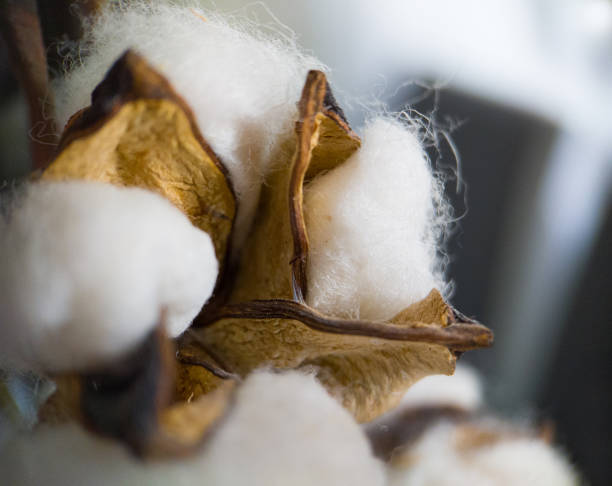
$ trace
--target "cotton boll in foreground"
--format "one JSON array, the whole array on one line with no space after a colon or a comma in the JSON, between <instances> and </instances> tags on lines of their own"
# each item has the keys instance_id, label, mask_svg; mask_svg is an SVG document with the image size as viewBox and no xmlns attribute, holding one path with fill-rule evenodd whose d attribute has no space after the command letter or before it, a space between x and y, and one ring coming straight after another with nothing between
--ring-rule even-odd
<instances>
[{"instance_id":1,"label":"cotton boll in foreground","mask_svg":"<svg viewBox=\"0 0 612 486\"><path fill-rule=\"evenodd\" d=\"M130 2L129 6L120 8L109 6L98 15L86 32L83 44L88 56L81 58L80 51L74 54L75 62L71 70L56 87L57 117L61 127L73 113L89 104L90 94L109 68L126 49L133 48L166 77L191 107L204 137L229 170L239 201L239 206L233 240L238 244L243 241L254 213L263 179L272 153L278 148L284 136L290 136L297 111L296 105L308 70L323 68L318 61L302 54L294 44L279 35L268 38L244 21L230 25L221 17L193 8L163 5L158 2Z\"/></svg>"},{"instance_id":2,"label":"cotton boll in foreground","mask_svg":"<svg viewBox=\"0 0 612 486\"><path fill-rule=\"evenodd\" d=\"M453 377L428 376L408 390L397 408L364 427L377 456L388 462L389 486L423 486L435 484L441 486L501 486L549 484L568 486L577 484L577 476L566 459L545 440L538 431L524 424L513 423L486 416L479 410L482 405L481 382L475 371L461 365Z\"/></svg>"},{"instance_id":3,"label":"cotton boll in foreground","mask_svg":"<svg viewBox=\"0 0 612 486\"><path fill-rule=\"evenodd\" d=\"M435 287L445 290L440 274L440 264L436 256L440 225L436 213L436 205L441 199L437 182L416 136L397 122L386 119L377 119L366 126L362 148L342 165L315 180L306 188L304 201L310 250L308 265L308 303L318 310L332 315L376 320L390 318L409 305L423 298Z\"/></svg>"},{"instance_id":4,"label":"cotton boll in foreground","mask_svg":"<svg viewBox=\"0 0 612 486\"><path fill-rule=\"evenodd\" d=\"M33 434L16 439L0 453L0 467L9 485L44 485L85 484L91 485L124 484L138 484L188 486L208 484L222 486L328 485L381 486L384 482L384 469L381 463L372 457L366 439L348 413L311 377L293 372L281 375L261 372L252 374L238 391L234 408L218 427L202 450L192 457L167 463L159 462L142 463L130 456L120 445L88 435L74 425L51 428L41 428Z\"/></svg>"},{"instance_id":5,"label":"cotton boll in foreground","mask_svg":"<svg viewBox=\"0 0 612 486\"><path fill-rule=\"evenodd\" d=\"M422 486L434 484L441 486L461 485L478 486L542 485L573 486L578 484L578 477L568 462L558 451L538 438L508 435L502 426L484 423L471 425L462 424L456 425L441 423L428 431L416 444L394 457L393 462L389 469L389 486Z\"/></svg>"},{"instance_id":6,"label":"cotton boll in foreground","mask_svg":"<svg viewBox=\"0 0 612 486\"><path fill-rule=\"evenodd\" d=\"M160 196L140 189L115 187L97 182L32 183L14 202L14 206L0 234L0 318L2 325L0 344L0 366L44 371L82 370L112 359L132 348L158 324L162 315L168 333L174 337L184 331L212 293L217 275L217 262L210 237L192 225L181 212Z\"/></svg>"}]
</instances>

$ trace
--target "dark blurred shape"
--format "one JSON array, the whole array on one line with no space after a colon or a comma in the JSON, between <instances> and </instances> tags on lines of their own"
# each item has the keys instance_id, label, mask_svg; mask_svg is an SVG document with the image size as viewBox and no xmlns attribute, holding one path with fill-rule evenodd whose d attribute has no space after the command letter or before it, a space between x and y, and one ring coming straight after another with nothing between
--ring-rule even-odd
<instances>
[{"instance_id":1,"label":"dark blurred shape","mask_svg":"<svg viewBox=\"0 0 612 486\"><path fill-rule=\"evenodd\" d=\"M24 177L29 171L31 160L28 143L27 107L19 90L17 82L9 66L7 46L0 35L0 187L14 179Z\"/></svg>"},{"instance_id":2,"label":"dark blurred shape","mask_svg":"<svg viewBox=\"0 0 612 486\"><path fill-rule=\"evenodd\" d=\"M14 75L18 81L28 103L29 113L29 123L30 147L32 158L32 168L37 169L43 168L50 158L56 141L54 123L51 117L53 106L52 96L49 90L46 55L36 4L33 0L4 0L0 5L0 33L7 47L8 59Z\"/></svg>"},{"instance_id":3,"label":"dark blurred shape","mask_svg":"<svg viewBox=\"0 0 612 486\"><path fill-rule=\"evenodd\" d=\"M583 470L592 486L611 484L612 446L610 434L612 430L612 367L610 358L612 345L612 205L609 205L606 220L588 264L580 278L578 288L574 298L553 364L553 371L542 384L538 407L553 420L557 428L557 439L568 451L572 460Z\"/></svg>"},{"instance_id":4,"label":"dark blurred shape","mask_svg":"<svg viewBox=\"0 0 612 486\"><path fill-rule=\"evenodd\" d=\"M36 0L42 28L43 39L47 54L49 74L52 78L63 72L63 57L65 53L64 44L78 41L83 34L81 19L96 11L105 0Z\"/></svg>"}]
</instances>

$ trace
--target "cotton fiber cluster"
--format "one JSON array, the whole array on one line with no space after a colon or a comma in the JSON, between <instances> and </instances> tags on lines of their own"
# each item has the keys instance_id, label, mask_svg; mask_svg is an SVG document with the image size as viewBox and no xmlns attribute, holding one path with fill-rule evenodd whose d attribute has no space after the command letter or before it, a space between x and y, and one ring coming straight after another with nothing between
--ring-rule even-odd
<instances>
[{"instance_id":1,"label":"cotton fiber cluster","mask_svg":"<svg viewBox=\"0 0 612 486\"><path fill-rule=\"evenodd\" d=\"M479 376L474 369L466 365L458 364L453 375L449 376L443 375L430 375L420 380L409 388L400 402L398 409L432 406L453 406L468 411L474 411L480 408L483 404L482 384Z\"/></svg>"},{"instance_id":2,"label":"cotton fiber cluster","mask_svg":"<svg viewBox=\"0 0 612 486\"><path fill-rule=\"evenodd\" d=\"M518 438L506 437L499 440L485 441L481 445L465 443L461 429L454 425L442 423L429 430L407 454L405 464L389 468L389 486L425 486L434 484L440 486L467 485L471 486L508 485L534 485L578 486L578 480L572 468L561 454L543 441L535 438Z\"/></svg>"},{"instance_id":3,"label":"cotton fiber cluster","mask_svg":"<svg viewBox=\"0 0 612 486\"><path fill-rule=\"evenodd\" d=\"M75 425L52 428L44 427L30 435L19 438L6 445L0 456L0 467L8 484L25 486L79 484L97 485L120 484L136 484L185 486L204 485L233 486L329 485L380 486L384 485L384 466L371 455L367 440L348 413L311 377L292 372L282 375L261 372L252 374L238 391L234 407L202 450L187 459L145 463L132 458L121 445L87 434Z\"/></svg>"},{"instance_id":4,"label":"cotton fiber cluster","mask_svg":"<svg viewBox=\"0 0 612 486\"><path fill-rule=\"evenodd\" d=\"M0 222L0 326L0 367L31 369L41 371L74 371L97 365L131 349L158 324L164 324L169 334L175 336L184 331L211 294L217 277L217 263L210 236L192 225L182 213L161 196L137 188L123 188L92 182L31 183L15 200L7 220Z\"/></svg>"},{"instance_id":5,"label":"cotton fiber cluster","mask_svg":"<svg viewBox=\"0 0 612 486\"><path fill-rule=\"evenodd\" d=\"M410 304L423 298L435 287L444 290L444 285L440 276L440 264L436 253L441 225L436 206L442 200L439 187L416 135L410 130L390 119L379 118L371 122L364 130L362 148L343 164L313 181L305 191L306 222L310 247L308 267L308 303L320 311L339 316L377 320L390 318Z\"/></svg>"},{"instance_id":6,"label":"cotton fiber cluster","mask_svg":"<svg viewBox=\"0 0 612 486\"><path fill-rule=\"evenodd\" d=\"M322 69L320 62L302 54L293 43L280 37L268 38L246 24L230 26L225 20L195 8L161 5L157 2L134 2L127 7L107 7L87 29L82 46L88 53L82 58L75 52L73 66L56 88L57 117L61 127L73 113L89 104L91 93L109 68L126 49L133 48L166 77L192 108L203 136L222 160L228 169L239 200L235 239L238 244L244 239L254 212L262 183L273 153L284 137L291 135L298 102L308 69Z\"/></svg>"}]
</instances>

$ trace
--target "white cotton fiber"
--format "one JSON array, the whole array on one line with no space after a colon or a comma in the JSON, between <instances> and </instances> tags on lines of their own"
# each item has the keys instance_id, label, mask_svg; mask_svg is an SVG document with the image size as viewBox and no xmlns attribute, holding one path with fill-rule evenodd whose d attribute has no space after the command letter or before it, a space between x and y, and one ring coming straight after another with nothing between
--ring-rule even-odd
<instances>
[{"instance_id":1,"label":"white cotton fiber","mask_svg":"<svg viewBox=\"0 0 612 486\"><path fill-rule=\"evenodd\" d=\"M159 195L138 188L124 188L93 182L32 183L16 199L7 221L2 223L0 235L0 366L49 371L80 370L113 358L133 347L163 319L169 333L174 336L184 331L211 294L217 277L217 262L210 237L190 223L186 216Z\"/></svg>"},{"instance_id":2,"label":"white cotton fiber","mask_svg":"<svg viewBox=\"0 0 612 486\"><path fill-rule=\"evenodd\" d=\"M310 247L308 266L308 303L320 311L338 316L378 320L390 318L409 305L423 298L435 287L443 291L445 287L441 277L441 265L437 255L437 245L443 224L439 211L442 200L439 181L434 177L417 136L409 129L392 119L379 118L369 123L365 130L361 149L342 165L314 180L305 191L306 222Z\"/></svg>"},{"instance_id":3,"label":"white cotton fiber","mask_svg":"<svg viewBox=\"0 0 612 486\"><path fill-rule=\"evenodd\" d=\"M468 411L475 411L483 405L483 393L481 380L476 370L466 365L458 364L453 375L430 375L420 380L409 388L402 398L396 410L404 410L411 408L434 406L453 406Z\"/></svg>"},{"instance_id":4,"label":"white cotton fiber","mask_svg":"<svg viewBox=\"0 0 612 486\"><path fill-rule=\"evenodd\" d=\"M157 462L142 463L131 457L121 445L89 435L74 425L51 428L42 427L33 434L16 439L0 452L0 469L7 484L18 486L84 484L93 486L113 484L135 484L185 486L211 485L222 486L320 486L383 486L385 477L383 465L371 455L368 442L350 415L311 377L292 372L282 375L263 373L253 373L238 391L234 407L201 451L189 458L173 460L169 463Z\"/></svg>"},{"instance_id":5,"label":"white cotton fiber","mask_svg":"<svg viewBox=\"0 0 612 486\"><path fill-rule=\"evenodd\" d=\"M254 212L271 154L283 137L292 133L297 104L308 70L323 68L315 59L303 55L291 41L278 35L268 38L245 20L233 19L232 26L219 16L193 8L163 5L158 2L133 1L129 7L104 9L87 31L82 47L86 48L88 54L81 59L77 52L72 68L56 86L57 117L61 127L72 114L90 103L90 94L116 59L128 48L132 48L142 55L167 78L192 109L204 137L229 170L239 201L239 205L234 240L238 245L244 238Z\"/></svg>"},{"instance_id":6,"label":"white cotton fiber","mask_svg":"<svg viewBox=\"0 0 612 486\"><path fill-rule=\"evenodd\" d=\"M563 456L551 446L538 439L510 437L490 442L485 440L479 445L462 445L458 427L448 424L441 424L429 430L403 457L397 465L389 468L389 486L496 486L533 485L578 486L577 475Z\"/></svg>"}]
</instances>

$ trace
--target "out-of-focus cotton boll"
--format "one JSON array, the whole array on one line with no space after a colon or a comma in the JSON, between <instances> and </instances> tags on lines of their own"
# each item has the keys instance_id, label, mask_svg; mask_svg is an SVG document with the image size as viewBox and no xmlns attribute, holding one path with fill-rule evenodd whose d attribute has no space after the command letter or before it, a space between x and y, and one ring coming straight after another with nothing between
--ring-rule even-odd
<instances>
[{"instance_id":1,"label":"out-of-focus cotton boll","mask_svg":"<svg viewBox=\"0 0 612 486\"><path fill-rule=\"evenodd\" d=\"M308 266L308 303L315 308L330 315L378 320L390 318L410 304L423 298L435 287L444 291L445 286L441 277L441 265L436 253L441 227L435 206L441 202L440 185L431 170L418 139L411 130L392 120L381 118L373 121L365 128L362 148L342 165L314 180L305 191L306 223L310 246Z\"/></svg>"},{"instance_id":2,"label":"out-of-focus cotton boll","mask_svg":"<svg viewBox=\"0 0 612 486\"><path fill-rule=\"evenodd\" d=\"M297 111L296 105L309 69L321 69L322 65L313 58L303 55L291 41L280 36L268 38L251 23L234 19L231 25L223 17L194 8L163 5L158 2L135 2L125 7L110 6L102 11L86 31L82 47L86 47L87 55L82 57L76 51L72 68L55 87L58 120L62 126L73 113L89 104L90 94L112 64L127 48L133 48L165 76L191 107L204 137L228 168L239 202L234 241L238 244L243 241L253 216L263 179L267 171L271 155L284 137L291 135Z\"/></svg>"},{"instance_id":3,"label":"out-of-focus cotton boll","mask_svg":"<svg viewBox=\"0 0 612 486\"><path fill-rule=\"evenodd\" d=\"M577 475L562 454L543 441L535 438L505 436L501 429L499 437L495 437L495 427L483 425L470 426L442 423L427 431L423 437L413 446L394 458L394 464L389 469L389 486L424 486L428 485L449 486L461 485L478 486L544 485L567 486L574 486L578 484Z\"/></svg>"},{"instance_id":4,"label":"out-of-focus cotton boll","mask_svg":"<svg viewBox=\"0 0 612 486\"><path fill-rule=\"evenodd\" d=\"M70 484L106 485L111 484L136 484L186 486L206 484L221 486L286 486L326 485L383 486L385 479L383 465L371 455L367 440L349 414L311 377L293 372L281 375L261 372L252 374L238 391L233 410L219 425L202 450L189 458L164 462L142 463L131 457L121 445L89 435L74 425L51 428L43 427L31 435L18 438L7 444L0 455L0 467L8 484L25 486L43 484L51 486Z\"/></svg>"},{"instance_id":5,"label":"out-of-focus cotton boll","mask_svg":"<svg viewBox=\"0 0 612 486\"><path fill-rule=\"evenodd\" d=\"M32 183L11 203L13 207L0 232L0 366L47 371L82 370L114 358L132 348L163 320L169 335L176 336L185 330L211 295L216 281L218 266L210 237L190 223L186 216L160 196L144 190L88 182Z\"/></svg>"},{"instance_id":6,"label":"out-of-focus cotton boll","mask_svg":"<svg viewBox=\"0 0 612 486\"><path fill-rule=\"evenodd\" d=\"M397 409L402 410L419 407L454 406L466 411L475 411L483 405L483 396L481 380L476 370L466 365L458 364L454 374L450 376L440 375L427 376L416 383L405 393Z\"/></svg>"}]
</instances>

